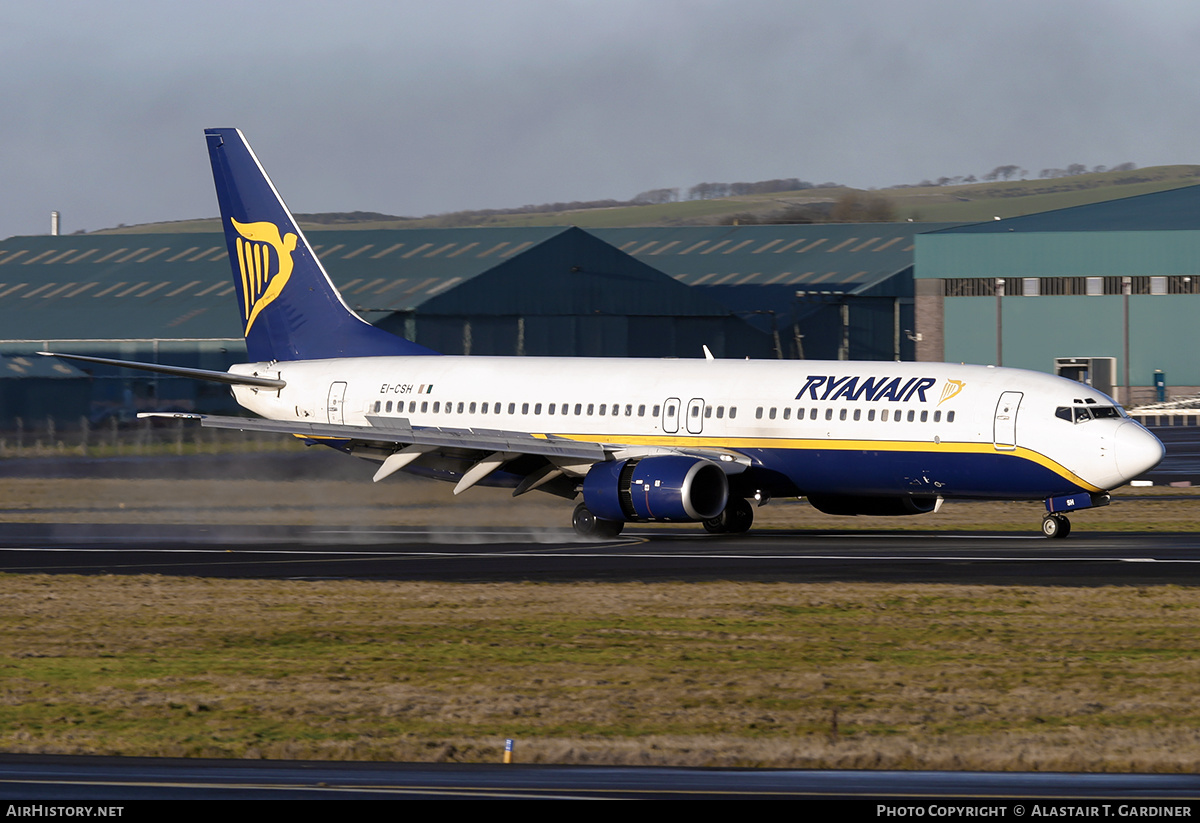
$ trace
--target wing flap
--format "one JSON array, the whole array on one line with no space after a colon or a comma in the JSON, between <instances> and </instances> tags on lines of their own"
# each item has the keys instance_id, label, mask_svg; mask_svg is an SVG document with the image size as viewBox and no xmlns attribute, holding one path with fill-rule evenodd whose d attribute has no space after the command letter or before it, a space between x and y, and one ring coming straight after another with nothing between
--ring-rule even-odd
<instances>
[{"instance_id":1,"label":"wing flap","mask_svg":"<svg viewBox=\"0 0 1200 823\"><path fill-rule=\"evenodd\" d=\"M595 462L606 460L605 449L599 444L552 438L543 438L524 433L501 430L469 429L412 426L403 418L387 418L388 425L359 426L218 416L201 416L202 427L289 434L318 439L337 439L392 444L416 445L473 450L537 455ZM383 419L371 417L372 422Z\"/></svg>"}]
</instances>

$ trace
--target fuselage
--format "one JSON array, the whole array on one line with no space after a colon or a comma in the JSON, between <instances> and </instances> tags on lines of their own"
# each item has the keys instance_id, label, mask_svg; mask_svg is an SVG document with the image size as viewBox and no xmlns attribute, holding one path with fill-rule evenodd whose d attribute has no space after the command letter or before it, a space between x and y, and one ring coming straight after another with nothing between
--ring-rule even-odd
<instances>
[{"instance_id":1,"label":"fuselage","mask_svg":"<svg viewBox=\"0 0 1200 823\"><path fill-rule=\"evenodd\" d=\"M240 365L230 371L282 377L288 384L278 392L237 386L234 393L242 406L269 419L369 426L374 418L403 418L416 427L512 431L620 446L645 453L729 450L745 468L743 485L771 496L822 494L964 498L1033 499L1116 488L1152 467L1163 457L1162 444L1102 393L1076 382L1025 370L935 363L419 356L344 358Z\"/></svg>"}]
</instances>

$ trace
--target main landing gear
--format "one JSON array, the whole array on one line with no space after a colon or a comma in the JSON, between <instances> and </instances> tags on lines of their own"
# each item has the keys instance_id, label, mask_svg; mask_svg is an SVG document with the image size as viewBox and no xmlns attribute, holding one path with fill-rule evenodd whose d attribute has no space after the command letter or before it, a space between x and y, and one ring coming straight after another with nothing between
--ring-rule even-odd
<instances>
[{"instance_id":1,"label":"main landing gear","mask_svg":"<svg viewBox=\"0 0 1200 823\"><path fill-rule=\"evenodd\" d=\"M734 497L729 500L724 510L716 517L702 522L707 532L714 534L741 534L746 532L751 528L754 518L753 509L748 500L738 497Z\"/></svg>"},{"instance_id":2,"label":"main landing gear","mask_svg":"<svg viewBox=\"0 0 1200 823\"><path fill-rule=\"evenodd\" d=\"M1045 536L1049 538L1061 539L1066 537L1070 534L1071 526L1070 521L1066 516L1059 514L1048 514L1044 516L1042 524L1042 531Z\"/></svg>"},{"instance_id":3,"label":"main landing gear","mask_svg":"<svg viewBox=\"0 0 1200 823\"><path fill-rule=\"evenodd\" d=\"M730 499L725 508L719 515L702 523L706 531L713 534L742 534L750 529L754 519L753 508L748 500L734 497ZM617 537L624 527L625 522L599 518L587 508L585 504L581 503L574 510L572 521L573 528L580 536L595 539L609 539Z\"/></svg>"},{"instance_id":4,"label":"main landing gear","mask_svg":"<svg viewBox=\"0 0 1200 823\"><path fill-rule=\"evenodd\" d=\"M574 510L572 521L573 528L580 536L598 539L610 539L619 535L624 526L624 522L598 518L581 502Z\"/></svg>"}]
</instances>

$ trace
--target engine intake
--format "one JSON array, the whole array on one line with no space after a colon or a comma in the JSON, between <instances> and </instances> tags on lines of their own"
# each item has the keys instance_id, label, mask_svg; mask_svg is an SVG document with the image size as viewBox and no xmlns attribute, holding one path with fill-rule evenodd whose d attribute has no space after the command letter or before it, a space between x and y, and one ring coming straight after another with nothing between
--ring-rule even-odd
<instances>
[{"instance_id":1,"label":"engine intake","mask_svg":"<svg viewBox=\"0 0 1200 823\"><path fill-rule=\"evenodd\" d=\"M587 508L599 518L622 521L649 520L672 521L700 521L714 518L724 510L729 498L728 481L724 471L716 464L707 460L683 456L659 456L594 464L584 479L583 496Z\"/></svg>"}]
</instances>

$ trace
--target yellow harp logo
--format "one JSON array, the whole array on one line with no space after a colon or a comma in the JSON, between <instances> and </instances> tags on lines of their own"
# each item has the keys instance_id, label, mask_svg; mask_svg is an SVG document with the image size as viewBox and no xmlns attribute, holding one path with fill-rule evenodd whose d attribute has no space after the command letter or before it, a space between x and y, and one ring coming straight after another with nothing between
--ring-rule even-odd
<instances>
[{"instance_id":1,"label":"yellow harp logo","mask_svg":"<svg viewBox=\"0 0 1200 823\"><path fill-rule=\"evenodd\" d=\"M957 380L947 380L944 386L938 405L939 405L952 398L962 391L965 386L965 382Z\"/></svg>"},{"instance_id":2,"label":"yellow harp logo","mask_svg":"<svg viewBox=\"0 0 1200 823\"><path fill-rule=\"evenodd\" d=\"M267 222L242 223L231 218L231 223L239 235L236 243L238 262L242 279L243 313L245 324L244 333L248 335L255 319L262 310L279 296L291 275L293 267L292 253L297 245L297 235L289 232L281 236L279 228L274 224Z\"/></svg>"}]
</instances>

